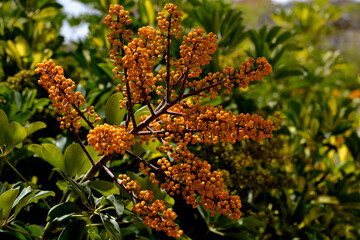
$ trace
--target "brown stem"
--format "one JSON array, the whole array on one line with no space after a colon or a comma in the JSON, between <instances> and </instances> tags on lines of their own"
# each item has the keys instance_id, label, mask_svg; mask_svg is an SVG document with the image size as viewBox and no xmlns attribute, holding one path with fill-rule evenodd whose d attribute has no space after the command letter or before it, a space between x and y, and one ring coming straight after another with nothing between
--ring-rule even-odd
<instances>
[{"instance_id":1,"label":"brown stem","mask_svg":"<svg viewBox=\"0 0 360 240\"><path fill-rule=\"evenodd\" d=\"M181 183L175 179L170 175L171 176L166 175L162 169L157 167L145 160L133 153L127 150L126 153L138 161L143 163L146 166L151 168L152 170L152 171L156 172L156 173L161 175L170 180L173 181L182 185L182 183Z\"/></svg>"},{"instance_id":2,"label":"brown stem","mask_svg":"<svg viewBox=\"0 0 360 240\"><path fill-rule=\"evenodd\" d=\"M77 111L81 118L83 118L85 122L89 125L89 127L93 129L94 127L93 123L92 122L91 123L89 119L85 117L84 113L73 103L71 103L71 106Z\"/></svg>"},{"instance_id":3,"label":"brown stem","mask_svg":"<svg viewBox=\"0 0 360 240\"><path fill-rule=\"evenodd\" d=\"M167 111L164 113L177 116L183 116L183 114L178 112Z\"/></svg>"},{"instance_id":4,"label":"brown stem","mask_svg":"<svg viewBox=\"0 0 360 240\"><path fill-rule=\"evenodd\" d=\"M150 99L145 98L146 103L151 113L151 115L155 115L155 113L152 106L151 105L150 101L148 100Z\"/></svg>"},{"instance_id":5,"label":"brown stem","mask_svg":"<svg viewBox=\"0 0 360 240\"><path fill-rule=\"evenodd\" d=\"M94 177L96 173L100 171L112 157L113 155L111 154L109 155L104 155L90 168L81 181L82 182L86 182L84 181L90 180Z\"/></svg>"},{"instance_id":6,"label":"brown stem","mask_svg":"<svg viewBox=\"0 0 360 240\"><path fill-rule=\"evenodd\" d=\"M79 143L82 149L91 162L93 166L95 165L95 161L93 159L90 155L86 148L82 142L80 138L77 133L74 132L74 134L78 143Z\"/></svg>"},{"instance_id":7,"label":"brown stem","mask_svg":"<svg viewBox=\"0 0 360 240\"><path fill-rule=\"evenodd\" d=\"M109 169L105 166L103 166L103 168L107 173L115 182L117 184L122 188L128 193L137 201L139 202L140 201L138 197L138 196L135 195L133 191L129 190L127 190L124 184L112 173L110 169Z\"/></svg>"}]
</instances>

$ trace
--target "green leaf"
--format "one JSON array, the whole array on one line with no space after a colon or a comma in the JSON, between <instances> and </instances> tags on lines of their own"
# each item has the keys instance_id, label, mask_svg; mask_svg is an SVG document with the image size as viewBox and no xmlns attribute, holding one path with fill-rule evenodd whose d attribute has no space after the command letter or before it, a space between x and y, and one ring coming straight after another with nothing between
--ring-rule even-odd
<instances>
[{"instance_id":1,"label":"green leaf","mask_svg":"<svg viewBox=\"0 0 360 240\"><path fill-rule=\"evenodd\" d=\"M269 31L267 35L266 42L271 44L273 41L273 40L278 33L281 29L281 27L277 26L273 26L275 27L272 27Z\"/></svg>"},{"instance_id":2,"label":"green leaf","mask_svg":"<svg viewBox=\"0 0 360 240\"><path fill-rule=\"evenodd\" d=\"M345 143L355 161L358 160L360 160L360 139L356 132L352 132L352 134L348 137L345 138Z\"/></svg>"},{"instance_id":3,"label":"green leaf","mask_svg":"<svg viewBox=\"0 0 360 240\"><path fill-rule=\"evenodd\" d=\"M281 34L280 35L277 39L275 43L271 45L271 49L272 49L286 41L293 36L293 33L290 31L286 31Z\"/></svg>"},{"instance_id":4,"label":"green leaf","mask_svg":"<svg viewBox=\"0 0 360 240\"><path fill-rule=\"evenodd\" d=\"M250 216L248 217L244 217L239 220L239 223L240 221L242 227L245 227L250 233L258 235L260 233L260 229L263 228L263 230L266 226L265 222L262 221L254 216Z\"/></svg>"},{"instance_id":5,"label":"green leaf","mask_svg":"<svg viewBox=\"0 0 360 240\"><path fill-rule=\"evenodd\" d=\"M88 235L91 240L102 240L101 236L98 234L97 233L88 231Z\"/></svg>"},{"instance_id":6,"label":"green leaf","mask_svg":"<svg viewBox=\"0 0 360 240\"><path fill-rule=\"evenodd\" d=\"M122 200L119 194L115 195L113 194L111 195L106 198L108 202L109 202L113 205L118 216L121 216L123 214L124 210L124 206L122 202Z\"/></svg>"},{"instance_id":7,"label":"green leaf","mask_svg":"<svg viewBox=\"0 0 360 240\"><path fill-rule=\"evenodd\" d=\"M9 120L5 112L1 109L0 110L0 131L1 129L0 133L3 132L5 132L5 130L8 124L9 124Z\"/></svg>"},{"instance_id":8,"label":"green leaf","mask_svg":"<svg viewBox=\"0 0 360 240\"><path fill-rule=\"evenodd\" d=\"M150 116L151 114L150 110L149 110L148 106L144 106L142 107L135 112L135 115L134 113L136 123L138 124L140 123L139 120L141 116L145 115ZM153 109L155 108L153 107L155 106L151 105Z\"/></svg>"},{"instance_id":9,"label":"green leaf","mask_svg":"<svg viewBox=\"0 0 360 240\"><path fill-rule=\"evenodd\" d=\"M15 91L14 94L15 101L17 108L18 111L22 110L21 109L22 103L22 99L20 93L17 91Z\"/></svg>"},{"instance_id":10,"label":"green leaf","mask_svg":"<svg viewBox=\"0 0 360 240\"><path fill-rule=\"evenodd\" d=\"M29 186L31 192L25 196L22 196L20 199L20 196L25 189L22 191L16 200L13 205L13 207L15 207L14 213L14 217L16 217L20 210L27 205L28 205L28 200L36 194L39 190L37 190L31 191L31 188ZM18 200L19 199L21 200Z\"/></svg>"},{"instance_id":11,"label":"green leaf","mask_svg":"<svg viewBox=\"0 0 360 240\"><path fill-rule=\"evenodd\" d=\"M154 140L156 141L152 141L152 139L150 139L149 144L146 144L146 142L142 142L144 143L141 145L144 149L149 151L152 152L159 152L155 149L161 145L161 142L157 139Z\"/></svg>"},{"instance_id":12,"label":"green leaf","mask_svg":"<svg viewBox=\"0 0 360 240\"><path fill-rule=\"evenodd\" d=\"M49 222L60 222L65 220L69 218L73 215L77 213L81 213L81 209L74 203L70 202L66 202L56 205L49 210L47 220Z\"/></svg>"},{"instance_id":13,"label":"green leaf","mask_svg":"<svg viewBox=\"0 0 360 240\"><path fill-rule=\"evenodd\" d=\"M37 192L36 195L31 198L27 203L28 204L35 202L35 204L38 200L43 199L49 196L55 196L55 192L51 191L39 191L41 192Z\"/></svg>"},{"instance_id":14,"label":"green leaf","mask_svg":"<svg viewBox=\"0 0 360 240\"><path fill-rule=\"evenodd\" d=\"M59 190L64 191L67 189L68 189L68 185L67 181L63 180L58 180L56 183L56 184L59 189Z\"/></svg>"},{"instance_id":15,"label":"green leaf","mask_svg":"<svg viewBox=\"0 0 360 240\"><path fill-rule=\"evenodd\" d=\"M46 128L46 124L40 121L36 121L38 122L35 122L31 124L26 128L27 136L31 135L33 133L41 129Z\"/></svg>"},{"instance_id":16,"label":"green leaf","mask_svg":"<svg viewBox=\"0 0 360 240\"><path fill-rule=\"evenodd\" d=\"M119 240L122 238L121 235L120 228L117 222L113 219L107 215L100 213L100 215L102 222L103 222L106 229L106 230L110 236L110 239L115 240Z\"/></svg>"},{"instance_id":17,"label":"green leaf","mask_svg":"<svg viewBox=\"0 0 360 240\"><path fill-rule=\"evenodd\" d=\"M32 191L31 187L29 186L24 188L23 188L20 193L17 197L15 201L14 202L12 207L14 207L24 198L29 195Z\"/></svg>"},{"instance_id":18,"label":"green leaf","mask_svg":"<svg viewBox=\"0 0 360 240\"><path fill-rule=\"evenodd\" d=\"M119 125L122 121L125 115L127 110L125 108L121 109L120 108L120 101L124 99L123 94L119 92L110 96L110 97L107 101L105 107L105 114L106 122L112 125Z\"/></svg>"},{"instance_id":19,"label":"green leaf","mask_svg":"<svg viewBox=\"0 0 360 240\"><path fill-rule=\"evenodd\" d=\"M65 160L65 166L66 172L70 177L79 176L85 173L89 170L92 165L91 162L87 156L84 151L78 143L74 143L74 144L69 145L65 151L64 156ZM94 161L98 160L95 158L99 155L98 154L94 149L92 146L88 146L84 147L86 148L89 154L93 159Z\"/></svg>"},{"instance_id":20,"label":"green leaf","mask_svg":"<svg viewBox=\"0 0 360 240\"><path fill-rule=\"evenodd\" d=\"M15 122L11 122L8 126L5 133L5 138L6 152L10 152L13 147L20 143L26 138L27 134L25 129L19 123Z\"/></svg>"},{"instance_id":21,"label":"green leaf","mask_svg":"<svg viewBox=\"0 0 360 240\"><path fill-rule=\"evenodd\" d=\"M288 67L284 68L279 68L275 73L275 74L274 78L277 79L289 77L294 76L304 75L305 71L304 68L298 67Z\"/></svg>"},{"instance_id":22,"label":"green leaf","mask_svg":"<svg viewBox=\"0 0 360 240\"><path fill-rule=\"evenodd\" d=\"M144 4L148 18L150 27L152 25L154 25L155 15L156 17L155 10L153 4L151 0L145 0Z\"/></svg>"},{"instance_id":23,"label":"green leaf","mask_svg":"<svg viewBox=\"0 0 360 240\"><path fill-rule=\"evenodd\" d=\"M35 190L33 191L25 197L20 200L18 204L17 205L15 200L14 205L14 206L16 205L14 213L14 217L16 217L16 216L22 208L30 204L31 203L36 202L40 199L47 198L45 197L51 196L55 197L55 193L50 191L45 191ZM19 198L22 193L20 193Z\"/></svg>"},{"instance_id":24,"label":"green leaf","mask_svg":"<svg viewBox=\"0 0 360 240\"><path fill-rule=\"evenodd\" d=\"M58 15L60 10L56 8L52 7L46 7L48 8L43 8L40 12L35 15L34 14L34 19L37 20L39 20L51 17Z\"/></svg>"},{"instance_id":25,"label":"green leaf","mask_svg":"<svg viewBox=\"0 0 360 240\"><path fill-rule=\"evenodd\" d=\"M57 168L54 169L54 170L60 173L63 178L73 187L74 191L71 192L71 194L70 198L75 201L79 196L84 206L90 206L89 203L88 197L85 195L89 195L88 196L92 193L90 192L91 190L89 186L88 186L90 181L87 181L80 184L73 180L72 178L68 177L68 175Z\"/></svg>"},{"instance_id":26,"label":"green leaf","mask_svg":"<svg viewBox=\"0 0 360 240\"><path fill-rule=\"evenodd\" d=\"M9 123L8 117L7 116L3 110L1 108L0 111L0 147L2 147L5 143L5 134L7 127Z\"/></svg>"},{"instance_id":27,"label":"green leaf","mask_svg":"<svg viewBox=\"0 0 360 240\"><path fill-rule=\"evenodd\" d=\"M315 137L319 130L320 124L319 120L315 118L312 118L310 122L310 128L311 134L314 138Z\"/></svg>"},{"instance_id":28,"label":"green leaf","mask_svg":"<svg viewBox=\"0 0 360 240\"><path fill-rule=\"evenodd\" d=\"M33 90L29 90L28 93L23 101L22 111L24 111L30 108L33 104L36 96L37 90L35 89ZM23 94L26 93L25 91Z\"/></svg>"},{"instance_id":29,"label":"green leaf","mask_svg":"<svg viewBox=\"0 0 360 240\"><path fill-rule=\"evenodd\" d=\"M6 45L7 45L5 49L6 53L14 59L17 64L18 68L22 69L23 68L20 54L17 49L17 47L13 41L12 40L8 40L6 43Z\"/></svg>"},{"instance_id":30,"label":"green leaf","mask_svg":"<svg viewBox=\"0 0 360 240\"><path fill-rule=\"evenodd\" d=\"M29 240L27 239L25 234L23 234L13 231L6 231L6 232L14 237L15 237L16 240ZM27 229L25 229L22 223L18 221L14 222L13 220L9 225L14 228L21 231L26 232L27 232ZM4 239L8 239L8 236L7 238ZM12 239L14 238L9 238Z\"/></svg>"},{"instance_id":31,"label":"green leaf","mask_svg":"<svg viewBox=\"0 0 360 240\"><path fill-rule=\"evenodd\" d=\"M77 221L72 222L67 225L58 238L58 240L70 240L68 239L75 240L82 240L86 232L86 225L85 221L81 220L77 220Z\"/></svg>"},{"instance_id":32,"label":"green leaf","mask_svg":"<svg viewBox=\"0 0 360 240\"><path fill-rule=\"evenodd\" d=\"M103 70L111 79L115 80L114 75L112 72L112 65L114 64L109 65L111 64L105 63L100 63L96 65Z\"/></svg>"},{"instance_id":33,"label":"green leaf","mask_svg":"<svg viewBox=\"0 0 360 240\"><path fill-rule=\"evenodd\" d=\"M16 114L17 115L11 117L10 119L17 122L21 124L28 120L34 113L35 112L27 111L23 111L25 112L20 112Z\"/></svg>"},{"instance_id":34,"label":"green leaf","mask_svg":"<svg viewBox=\"0 0 360 240\"><path fill-rule=\"evenodd\" d=\"M2 219L3 219L7 220L8 218L14 202L19 192L19 189L11 189L7 191L0 195L0 207L2 214Z\"/></svg>"},{"instance_id":35,"label":"green leaf","mask_svg":"<svg viewBox=\"0 0 360 240\"><path fill-rule=\"evenodd\" d=\"M42 230L38 225L32 224L33 225L29 225L25 227L29 230L29 232L32 234L36 236L41 236L42 232Z\"/></svg>"},{"instance_id":36,"label":"green leaf","mask_svg":"<svg viewBox=\"0 0 360 240\"><path fill-rule=\"evenodd\" d=\"M64 157L62 153L55 145L47 143L44 143L40 145L36 144L33 144L28 147L28 150L32 152L37 155L37 156L50 164L54 167L60 169L60 170L65 172L65 166Z\"/></svg>"},{"instance_id":37,"label":"green leaf","mask_svg":"<svg viewBox=\"0 0 360 240\"><path fill-rule=\"evenodd\" d=\"M39 98L41 99L36 99L34 102L36 103L33 105L33 109L35 109L45 106L49 104L50 100L46 98Z\"/></svg>"},{"instance_id":38,"label":"green leaf","mask_svg":"<svg viewBox=\"0 0 360 240\"><path fill-rule=\"evenodd\" d=\"M111 182L103 180L91 180L90 183L90 187L102 194L103 196L107 197L113 194L120 194L119 188L116 186L114 182Z\"/></svg>"}]
</instances>

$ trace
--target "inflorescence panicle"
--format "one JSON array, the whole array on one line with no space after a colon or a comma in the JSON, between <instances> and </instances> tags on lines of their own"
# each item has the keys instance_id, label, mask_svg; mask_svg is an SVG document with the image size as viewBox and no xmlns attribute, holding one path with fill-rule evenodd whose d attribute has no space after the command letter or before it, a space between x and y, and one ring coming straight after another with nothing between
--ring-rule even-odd
<instances>
[{"instance_id":1,"label":"inflorescence panicle","mask_svg":"<svg viewBox=\"0 0 360 240\"><path fill-rule=\"evenodd\" d=\"M136 37L128 27L132 23L129 12L119 5L111 5L104 22L111 29L107 39L111 45L110 58L114 62L113 75L123 83L117 85L117 91L121 91L125 98L120 101L120 108L126 108L127 112L125 124L119 125L99 124L95 126L92 124L101 120L92 106L86 106L85 100L80 92L74 92L75 84L71 79L66 79L62 68L54 64L52 60L46 61L37 65L36 73L42 73L39 82L48 91L56 112L64 116L58 118L62 129L67 128L77 133L81 127L80 118L84 119L91 129L87 136L88 145L92 146L104 157L93 165L83 179L89 180L103 167L108 171L104 164L115 154L127 154L139 162L139 171L148 176L152 184L158 184L170 195L181 195L188 204L195 208L200 204L214 216L217 213L229 216L230 219L239 219L242 214L240 210L242 204L239 196L231 196L224 186L223 172L213 170L208 162L195 156L188 148L188 144L199 144L234 143L238 141L249 139L260 142L263 138L272 138L273 122L264 120L260 115L236 114L219 106L201 103L206 98L214 99L221 91L228 93L235 86L245 88L253 81L258 81L272 72L272 68L265 58L249 59L243 62L238 68L226 67L220 72L203 74L202 67L210 63L212 54L217 50L217 36L198 27L183 36L181 26L182 14L175 5L170 3L165 5L163 12L158 13L156 29L150 26L139 28ZM176 214L172 209L167 208L163 200L157 199L152 191L142 189L138 182L121 173L118 178L112 177L135 201L132 210L143 218L145 224L172 237L179 238L184 233L175 222ZM156 141L161 143L157 150L166 155L153 164L132 153L131 149L138 139L140 145ZM151 113L135 119L134 104L146 105ZM172 40L183 38L179 49L173 49ZM161 63L166 63L159 71L154 71L155 66ZM160 96L155 107L151 103L156 95ZM178 60L174 56L173 51L178 51Z\"/></svg>"},{"instance_id":2,"label":"inflorescence panicle","mask_svg":"<svg viewBox=\"0 0 360 240\"><path fill-rule=\"evenodd\" d=\"M81 125L80 119L83 118L90 125L101 120L101 118L96 114L93 106L85 106L86 101L80 92L74 92L75 86L75 82L69 78L65 78L63 68L55 64L52 59L48 61L45 61L36 65L37 69L35 71L37 74L41 73L42 75L38 81L38 84L42 85L49 93L49 97L53 102L52 106L55 110L55 112L64 116L56 118L60 123L60 128L63 129L68 128L76 133L78 132ZM89 119L96 118L92 121Z\"/></svg>"}]
</instances>

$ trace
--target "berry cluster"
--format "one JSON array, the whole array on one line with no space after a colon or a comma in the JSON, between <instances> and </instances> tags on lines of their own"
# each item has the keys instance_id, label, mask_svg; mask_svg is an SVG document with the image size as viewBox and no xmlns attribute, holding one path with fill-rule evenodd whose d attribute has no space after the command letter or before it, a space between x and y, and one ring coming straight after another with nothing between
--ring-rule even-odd
<instances>
[{"instance_id":1,"label":"berry cluster","mask_svg":"<svg viewBox=\"0 0 360 240\"><path fill-rule=\"evenodd\" d=\"M125 10L123 6L114 4L110 6L109 10L109 14L105 17L105 25L109 26L111 33L107 35L109 43L112 45L112 49L110 52L110 59L114 61L115 66L120 66L120 71L122 70L121 65L122 67L121 55L122 57L122 50L124 46L124 42L118 39L125 39L129 41L133 32L129 29L125 29L125 25L129 25L133 22L129 16L129 12ZM114 14L116 17L114 20L112 17Z\"/></svg>"},{"instance_id":2,"label":"berry cluster","mask_svg":"<svg viewBox=\"0 0 360 240\"><path fill-rule=\"evenodd\" d=\"M159 12L158 15L157 19L158 23L158 27L161 34L165 34L169 36L173 36L177 39L181 37L182 33L182 28L180 27L181 19L183 15L178 9L178 7L171 3L165 5L164 10L167 14L163 12ZM170 42L170 40L164 43L169 46Z\"/></svg>"},{"instance_id":3,"label":"berry cluster","mask_svg":"<svg viewBox=\"0 0 360 240\"><path fill-rule=\"evenodd\" d=\"M235 114L221 106L205 105L201 102L209 95L211 100L224 88L227 93L236 85L246 88L251 81L256 81L271 73L272 68L265 58L254 59L250 58L237 68L227 67L221 72L209 73L203 77L202 66L210 63L212 54L216 51L217 36L212 33L205 34L204 30L196 28L183 37L183 41L178 52L179 59L174 59L175 54L170 54L174 45L170 42L182 36L181 22L182 14L174 4L166 4L163 11L157 15L158 29L147 27L139 28L137 37L132 38L132 30L125 28L131 24L130 13L119 5L111 5L104 23L111 28L107 39L111 45L110 58L114 63L113 71L115 78L123 82L117 86L117 90L122 92L125 97L120 103L121 108L127 108L126 124L117 126L105 124L94 126L93 123L100 120L91 106L81 110L85 104L85 98L78 92L74 93L75 83L71 80L64 77L63 69L55 65L52 60L37 65L36 73L42 73L39 82L49 93L57 113L65 115L59 119L62 128L69 128L76 133L81 125L79 121L82 117L91 129L87 135L88 145L92 146L104 156L92 166L83 180L90 180L102 167L135 201L133 211L143 217L145 224L159 231L163 231L169 236L179 238L183 233L175 223L176 215L171 209L166 208L164 201L157 199L152 191L141 189L139 183L122 174L117 179L104 164L116 153L129 155L140 163L140 171L149 176L149 180L154 184L158 184L172 196L176 194L181 195L187 203L195 208L199 204L203 205L213 216L217 213L228 215L230 219L239 219L242 214L240 197L230 195L225 186L222 171L213 171L209 162L196 157L188 148L188 144L199 144L233 143L248 139L259 141L273 136L274 124L257 115L243 114ZM166 155L153 164L130 151L137 137L139 145L158 140L162 144L156 149ZM136 119L134 109L135 104L146 105L151 112ZM155 93L160 96L155 107L150 102ZM155 65L165 63L162 69L156 72L154 70ZM95 122L90 122L89 117L95 117Z\"/></svg>"},{"instance_id":4,"label":"berry cluster","mask_svg":"<svg viewBox=\"0 0 360 240\"><path fill-rule=\"evenodd\" d=\"M101 125L97 125L94 129L90 130L87 138L89 146L94 146L95 150L102 154L107 155L115 153L125 154L125 150L130 150L131 146L135 144L134 136L127 131L124 126L116 126L110 125L106 124Z\"/></svg>"},{"instance_id":5,"label":"berry cluster","mask_svg":"<svg viewBox=\"0 0 360 240\"><path fill-rule=\"evenodd\" d=\"M241 202L239 196L230 196L228 191L224 190L224 185L222 175L222 173L217 171L211 171L211 166L207 161L203 161L196 157L192 159L187 158L187 160L173 166L166 158L159 159L157 163L168 178L168 181L161 184L161 187L167 191L172 195L181 193L187 204L192 205L193 208L196 208L198 204L197 199L198 195L200 198L200 204L204 206L206 210L210 210L211 216L214 216L217 212L224 215L228 215L230 219L239 219L242 214L240 210L241 206Z\"/></svg>"},{"instance_id":6,"label":"berry cluster","mask_svg":"<svg viewBox=\"0 0 360 240\"><path fill-rule=\"evenodd\" d=\"M158 231L164 231L167 235L176 238L180 238L184 231L178 229L178 225L174 221L176 218L176 213L172 211L172 209L166 207L164 201L157 199L153 201L154 197L153 192L148 190L142 190L138 182L129 178L126 174L121 174L117 177L120 179L121 183L126 190L131 193L138 203L134 205L132 209L136 213L141 215L144 219L144 223L150 227Z\"/></svg>"},{"instance_id":7,"label":"berry cluster","mask_svg":"<svg viewBox=\"0 0 360 240\"><path fill-rule=\"evenodd\" d=\"M183 37L183 42L180 48L180 54L182 58L179 59L178 64L182 67L184 71L188 70L190 72L187 78L195 78L199 77L202 71L200 67L209 64L211 59L211 55L216 52L217 46L217 36L212 33L207 34L209 35L203 36L205 31L199 27L198 27L192 31L186 36Z\"/></svg>"},{"instance_id":8,"label":"berry cluster","mask_svg":"<svg viewBox=\"0 0 360 240\"><path fill-rule=\"evenodd\" d=\"M35 70L36 74L42 73L42 75L38 81L38 84L42 85L49 93L49 97L53 102L52 107L55 108L55 112L64 116L56 118L60 123L60 129L68 128L76 133L78 132L81 125L80 119L83 118L91 127L93 123L101 121L101 119L95 112L93 106L88 106L82 110L80 109L84 107L86 101L80 92L74 92L75 86L75 82L69 78L65 78L63 68L55 64L51 58L49 61L45 61L36 65L37 69ZM96 119L92 122L88 119L94 118Z\"/></svg>"}]
</instances>

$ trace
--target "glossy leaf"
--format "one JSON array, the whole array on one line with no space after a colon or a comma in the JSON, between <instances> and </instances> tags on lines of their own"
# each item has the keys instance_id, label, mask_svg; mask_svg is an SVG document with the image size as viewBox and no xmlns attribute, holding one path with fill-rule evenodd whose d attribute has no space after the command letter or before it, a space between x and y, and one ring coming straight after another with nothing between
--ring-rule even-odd
<instances>
[{"instance_id":1,"label":"glossy leaf","mask_svg":"<svg viewBox=\"0 0 360 240\"><path fill-rule=\"evenodd\" d=\"M25 129L19 123L15 122L11 122L7 127L5 134L5 140L6 152L10 152L13 147L20 143L26 138L27 134Z\"/></svg>"},{"instance_id":2,"label":"glossy leaf","mask_svg":"<svg viewBox=\"0 0 360 240\"><path fill-rule=\"evenodd\" d=\"M65 151L64 156L65 166L66 172L70 177L79 176L87 172L92 165L91 162L81 147L79 143L76 143L69 145L67 149ZM85 147L90 155L93 159L95 162L97 159L98 154L95 150L94 152L94 148L90 146Z\"/></svg>"},{"instance_id":3,"label":"glossy leaf","mask_svg":"<svg viewBox=\"0 0 360 240\"><path fill-rule=\"evenodd\" d=\"M3 219L7 220L9 216L13 204L19 192L19 189L11 189L5 192L0 195L0 207L2 214L2 219Z\"/></svg>"},{"instance_id":4,"label":"glossy leaf","mask_svg":"<svg viewBox=\"0 0 360 240\"><path fill-rule=\"evenodd\" d=\"M118 216L121 216L124 212L124 206L122 202L122 200L120 196L121 195L115 194L111 194L113 195L110 195L106 198L108 202L109 202L113 205Z\"/></svg>"},{"instance_id":5,"label":"glossy leaf","mask_svg":"<svg viewBox=\"0 0 360 240\"><path fill-rule=\"evenodd\" d=\"M41 129L46 128L46 124L43 122L40 121L32 123L26 128L26 130L28 136L37 131Z\"/></svg>"},{"instance_id":6,"label":"glossy leaf","mask_svg":"<svg viewBox=\"0 0 360 240\"><path fill-rule=\"evenodd\" d=\"M102 222L103 222L107 232L109 235L110 239L114 240L118 240L122 239L119 225L118 224L115 220L108 216L108 215L100 213L100 215Z\"/></svg>"},{"instance_id":7,"label":"glossy leaf","mask_svg":"<svg viewBox=\"0 0 360 240\"><path fill-rule=\"evenodd\" d=\"M136 123L139 124L140 117L144 115L150 116L151 114L150 110L149 110L148 106L144 106L142 107L135 112L135 115L134 113ZM155 108L153 107L155 106L151 105L153 109Z\"/></svg>"},{"instance_id":8,"label":"glossy leaf","mask_svg":"<svg viewBox=\"0 0 360 240\"><path fill-rule=\"evenodd\" d=\"M114 194L120 194L120 190L119 189L115 184L115 183L103 180L91 180L90 183L90 187L102 194L102 195L106 197L111 195Z\"/></svg>"},{"instance_id":9,"label":"glossy leaf","mask_svg":"<svg viewBox=\"0 0 360 240\"><path fill-rule=\"evenodd\" d=\"M49 222L60 222L65 220L69 218L74 214L79 213L81 213L81 209L75 204L71 202L66 202L56 205L49 210L47 220Z\"/></svg>"},{"instance_id":10,"label":"glossy leaf","mask_svg":"<svg viewBox=\"0 0 360 240\"><path fill-rule=\"evenodd\" d=\"M112 125L118 125L122 122L124 117L126 113L126 108L120 109L120 101L124 99L123 94L119 92L110 96L110 97L107 101L105 107L105 114L106 122Z\"/></svg>"},{"instance_id":11,"label":"glossy leaf","mask_svg":"<svg viewBox=\"0 0 360 240\"><path fill-rule=\"evenodd\" d=\"M53 167L58 168L62 171L66 172L65 171L65 166L64 157L62 153L55 145L46 143L44 143L40 145L36 144L33 144L28 147L28 150L32 151L35 154L40 158L52 165Z\"/></svg>"},{"instance_id":12,"label":"glossy leaf","mask_svg":"<svg viewBox=\"0 0 360 240\"><path fill-rule=\"evenodd\" d=\"M3 147L5 143L5 135L7 128L8 124L9 124L7 115L5 113L1 108L0 111L0 147Z\"/></svg>"}]
</instances>

